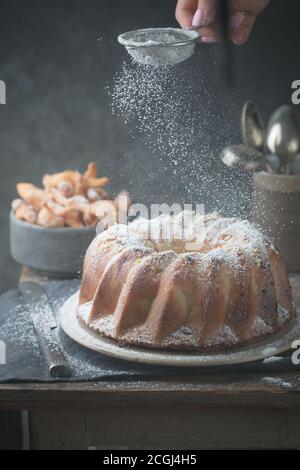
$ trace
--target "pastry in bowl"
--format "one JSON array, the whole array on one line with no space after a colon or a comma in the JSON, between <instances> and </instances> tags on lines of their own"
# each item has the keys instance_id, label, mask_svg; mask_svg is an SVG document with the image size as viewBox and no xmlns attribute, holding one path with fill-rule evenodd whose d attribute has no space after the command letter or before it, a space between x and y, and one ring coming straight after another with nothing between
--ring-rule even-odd
<instances>
[{"instance_id":1,"label":"pastry in bowl","mask_svg":"<svg viewBox=\"0 0 300 470\"><path fill-rule=\"evenodd\" d=\"M193 215L185 229L186 238L181 236L182 222L185 216L185 212L172 216L162 216L153 220L138 219L128 225L114 225L94 239L87 251L84 262L84 273L79 295L78 316L86 325L101 334L114 339L123 345L138 345L151 348L205 351L214 351L242 346L277 332L295 315L289 282L281 256L269 239L247 221L222 217L215 213L203 216ZM167 232L166 227L171 227L171 237L162 239L160 235Z\"/></svg>"},{"instance_id":2,"label":"pastry in bowl","mask_svg":"<svg viewBox=\"0 0 300 470\"><path fill-rule=\"evenodd\" d=\"M32 224L48 228L54 228L69 227L74 228L91 227L95 226L103 219L105 219L105 213L110 210L109 204L117 213L119 209L119 201L121 195L128 199L127 204L129 204L129 198L126 192L121 193L114 199L102 188L107 185L110 181L107 177L97 177L97 169L96 164L92 162L88 166L86 170L82 175L79 171L68 170L50 175L46 174L43 178L43 190L30 183L17 183L17 190L20 199L15 199L12 203L12 209L17 219Z\"/></svg>"},{"instance_id":3,"label":"pastry in bowl","mask_svg":"<svg viewBox=\"0 0 300 470\"><path fill-rule=\"evenodd\" d=\"M109 183L108 177L98 177L96 163L90 163L83 175L77 171L69 170L43 177L43 188L39 188L30 183L20 183L16 186L20 198L13 201L10 217L10 248L12 257L21 265L29 267L52 277L72 278L80 276L85 253L91 241L96 236L96 224L101 231L111 224L111 218L117 218L121 212L126 210L130 203L128 193L122 192L114 199L103 187Z\"/></svg>"}]
</instances>

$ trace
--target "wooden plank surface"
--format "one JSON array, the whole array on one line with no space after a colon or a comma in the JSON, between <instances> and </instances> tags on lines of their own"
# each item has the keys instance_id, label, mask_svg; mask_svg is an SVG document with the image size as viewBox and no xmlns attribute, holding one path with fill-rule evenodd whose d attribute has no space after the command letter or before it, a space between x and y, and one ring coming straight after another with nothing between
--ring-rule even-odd
<instances>
[{"instance_id":1,"label":"wooden plank surface","mask_svg":"<svg viewBox=\"0 0 300 470\"><path fill-rule=\"evenodd\" d=\"M46 450L95 449L103 450L168 449L178 450L191 449L235 449L298 448L300 443L300 410L285 409L242 407L238 405L217 405L205 406L201 403L188 408L182 406L157 408L141 408L134 405L122 409L114 408L101 408L97 410L60 409L46 410L35 410L30 413L30 419L31 449L42 449Z\"/></svg>"},{"instance_id":2,"label":"wooden plank surface","mask_svg":"<svg viewBox=\"0 0 300 470\"><path fill-rule=\"evenodd\" d=\"M189 405L227 402L245 404L252 404L256 407L261 406L271 406L283 408L300 408L300 374L286 373L273 375L269 373L267 377L261 375L249 374L219 375L198 377L193 379L182 376L170 377L159 380L103 382L44 384L0 384L0 408L5 409L64 408L64 407L81 408L117 407L136 406L153 407L154 403L158 405Z\"/></svg>"},{"instance_id":3,"label":"wooden plank surface","mask_svg":"<svg viewBox=\"0 0 300 470\"><path fill-rule=\"evenodd\" d=\"M52 410L38 409L29 413L29 423L30 445L30 449L35 450L82 450L87 449L87 445L86 441L87 435L87 429L85 415L85 411L78 409L60 410L54 409Z\"/></svg>"}]
</instances>

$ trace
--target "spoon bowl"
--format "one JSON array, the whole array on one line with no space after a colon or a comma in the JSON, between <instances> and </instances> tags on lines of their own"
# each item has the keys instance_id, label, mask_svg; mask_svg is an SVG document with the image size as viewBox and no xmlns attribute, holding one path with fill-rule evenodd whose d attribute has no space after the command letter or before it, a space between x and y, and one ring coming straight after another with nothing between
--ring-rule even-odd
<instances>
[{"instance_id":1,"label":"spoon bowl","mask_svg":"<svg viewBox=\"0 0 300 470\"><path fill-rule=\"evenodd\" d=\"M265 141L265 133L264 128L261 117L258 110L256 106L253 102L246 102L243 107L241 119L242 138L245 145L252 147L260 151L264 151Z\"/></svg>"},{"instance_id":2,"label":"spoon bowl","mask_svg":"<svg viewBox=\"0 0 300 470\"><path fill-rule=\"evenodd\" d=\"M267 130L267 144L268 148L272 153L278 155L284 163L291 157L300 152L300 123L297 115L290 106L282 106L273 113L270 119Z\"/></svg>"},{"instance_id":3,"label":"spoon bowl","mask_svg":"<svg viewBox=\"0 0 300 470\"><path fill-rule=\"evenodd\" d=\"M249 171L260 171L265 169L265 165L264 156L261 152L245 145L241 144L242 145L231 145L223 149L221 153L220 157L223 163L227 166L231 168L238 168L243 169Z\"/></svg>"}]
</instances>

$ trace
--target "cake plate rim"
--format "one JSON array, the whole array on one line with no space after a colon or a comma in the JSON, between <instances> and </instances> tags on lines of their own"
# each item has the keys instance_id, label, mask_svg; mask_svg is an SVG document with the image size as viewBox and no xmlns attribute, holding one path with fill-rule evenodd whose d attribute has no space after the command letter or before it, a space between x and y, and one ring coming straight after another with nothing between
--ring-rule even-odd
<instances>
[{"instance_id":1,"label":"cake plate rim","mask_svg":"<svg viewBox=\"0 0 300 470\"><path fill-rule=\"evenodd\" d=\"M257 341L239 348L229 349L221 351L204 353L187 351L158 350L137 346L122 346L118 344L116 340L103 336L82 323L77 317L76 312L78 301L78 291L64 302L61 308L59 319L60 326L66 335L79 344L91 350L114 358L136 363L161 366L192 367L208 367L240 364L263 360L287 351L291 349L293 341L300 339L300 316L297 310L295 318L290 321L279 332Z\"/></svg>"}]
</instances>

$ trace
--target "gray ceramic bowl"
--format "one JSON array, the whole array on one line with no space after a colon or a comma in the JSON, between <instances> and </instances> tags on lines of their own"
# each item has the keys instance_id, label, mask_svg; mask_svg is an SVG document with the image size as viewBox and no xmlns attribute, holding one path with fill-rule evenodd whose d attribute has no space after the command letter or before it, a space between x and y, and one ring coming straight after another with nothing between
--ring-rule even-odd
<instances>
[{"instance_id":1,"label":"gray ceramic bowl","mask_svg":"<svg viewBox=\"0 0 300 470\"><path fill-rule=\"evenodd\" d=\"M12 257L21 265L34 269L48 276L63 278L72 278L79 277L81 273L85 253L91 241L95 236L96 232L95 227L77 228L54 228L50 229L30 224L17 219L12 211L10 214L10 249Z\"/></svg>"}]
</instances>

